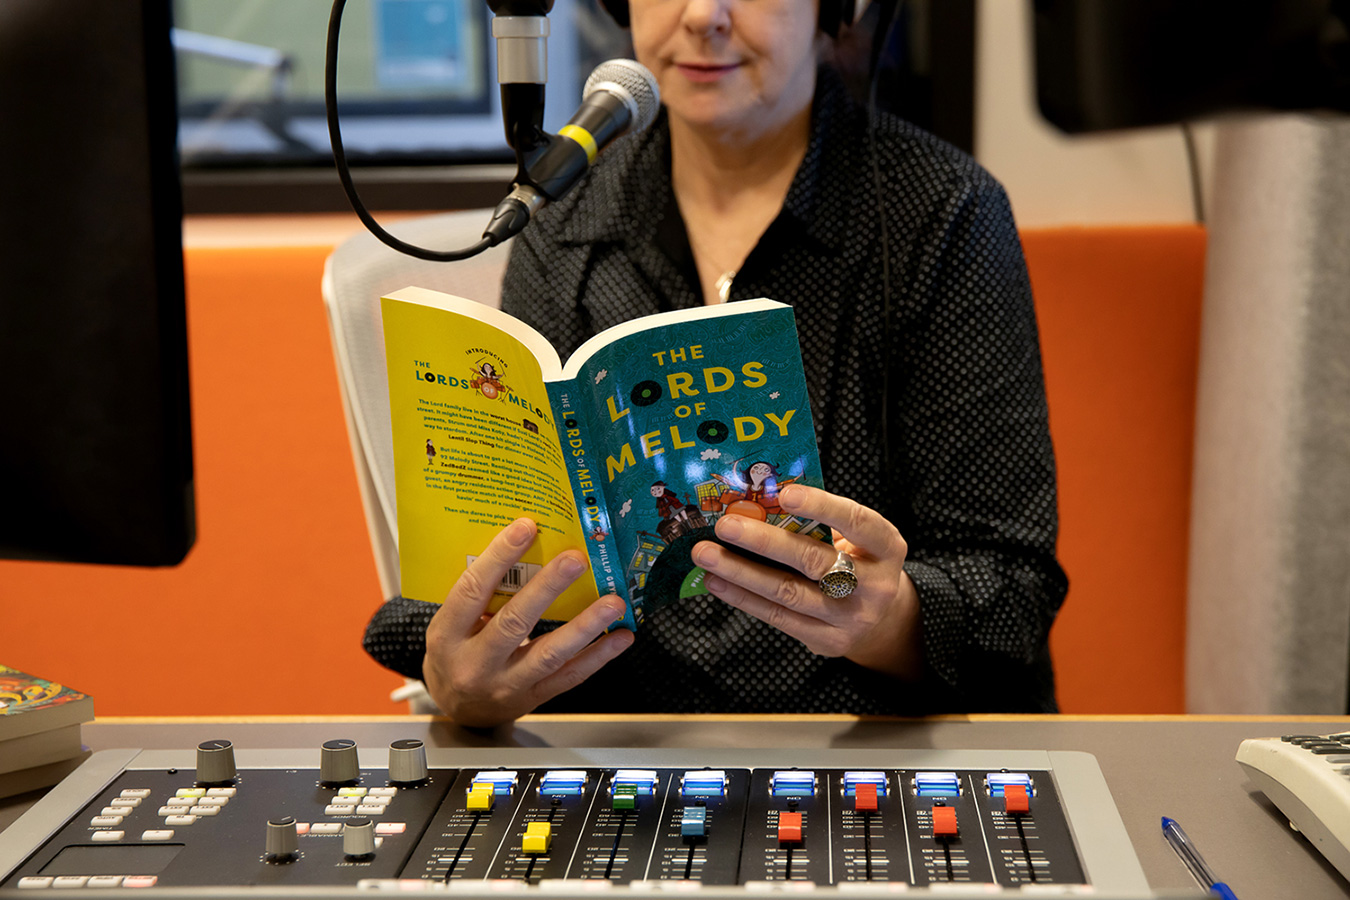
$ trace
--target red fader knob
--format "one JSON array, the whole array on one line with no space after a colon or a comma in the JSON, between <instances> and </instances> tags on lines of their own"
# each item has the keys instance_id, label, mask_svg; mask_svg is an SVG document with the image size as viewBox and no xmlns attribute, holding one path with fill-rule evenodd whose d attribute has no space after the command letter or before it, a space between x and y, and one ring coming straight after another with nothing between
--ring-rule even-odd
<instances>
[{"instance_id":1,"label":"red fader knob","mask_svg":"<svg viewBox=\"0 0 1350 900\"><path fill-rule=\"evenodd\" d=\"M780 812L778 819L778 839L780 843L800 843L802 839L802 812Z\"/></svg>"},{"instance_id":2,"label":"red fader knob","mask_svg":"<svg viewBox=\"0 0 1350 900\"><path fill-rule=\"evenodd\" d=\"M1022 785L1007 785L1004 789L1005 812L1009 814L1024 814L1029 812L1029 798L1026 787Z\"/></svg>"},{"instance_id":3,"label":"red fader knob","mask_svg":"<svg viewBox=\"0 0 1350 900\"><path fill-rule=\"evenodd\" d=\"M857 784L855 791L855 810L861 812L875 812L878 808L878 802L877 785L872 783Z\"/></svg>"},{"instance_id":4,"label":"red fader knob","mask_svg":"<svg viewBox=\"0 0 1350 900\"><path fill-rule=\"evenodd\" d=\"M933 831L935 837L956 837L959 833L955 807L945 806L934 806L932 809Z\"/></svg>"}]
</instances>

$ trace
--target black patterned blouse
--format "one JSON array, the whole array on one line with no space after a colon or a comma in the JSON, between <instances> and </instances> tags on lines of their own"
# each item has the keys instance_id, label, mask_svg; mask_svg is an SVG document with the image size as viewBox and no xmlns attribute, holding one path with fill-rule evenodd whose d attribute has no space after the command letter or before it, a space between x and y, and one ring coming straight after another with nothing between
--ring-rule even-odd
<instances>
[{"instance_id":1,"label":"black patterned blouse","mask_svg":"<svg viewBox=\"0 0 1350 900\"><path fill-rule=\"evenodd\" d=\"M827 489L884 512L910 546L906 568L920 595L925 673L922 683L905 684L843 660L814 656L801 643L710 597L687 599L650 615L633 646L586 683L546 704L540 711L912 714L975 711L1055 711L1056 705L1047 637L1068 585L1054 555L1057 526L1055 473L1035 316L1022 251L1006 196L1000 185L972 159L902 120L879 114L873 130L832 69L821 67L809 146L781 211L733 279L730 300L769 297L794 306ZM504 284L503 308L549 336L564 359L590 335L630 318L702 303L697 273L669 180L669 133L664 114L648 132L621 140L603 154L583 185L541 212L514 244ZM404 674L421 677L422 635L434 606L401 600L385 604L367 630L366 647L376 659Z\"/></svg>"}]
</instances>

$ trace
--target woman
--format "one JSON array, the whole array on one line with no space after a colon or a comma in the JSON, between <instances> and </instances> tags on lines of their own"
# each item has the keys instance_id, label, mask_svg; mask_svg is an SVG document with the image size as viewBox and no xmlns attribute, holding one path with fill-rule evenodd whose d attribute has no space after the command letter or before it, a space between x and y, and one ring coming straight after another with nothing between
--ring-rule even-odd
<instances>
[{"instance_id":1,"label":"woman","mask_svg":"<svg viewBox=\"0 0 1350 900\"><path fill-rule=\"evenodd\" d=\"M618 597L604 597L572 622L530 637L543 610L586 566L579 553L559 556L491 620L482 617L490 588L533 538L533 524L523 519L503 530L429 623L422 671L431 695L463 725L493 725L532 710L914 713L965 710L1053 711L1056 705L1046 636L1067 586L1054 557L1056 523L1054 470L1034 316L1021 250L1003 190L970 159L901 121L883 115L870 127L831 69L817 66L828 47L812 0L632 0L631 19L635 55L658 77L665 112L650 131L615 144L572 195L544 210L516 241L504 285L503 307L550 336L565 359L585 338L622 320L663 310L767 295L795 306L828 491L788 484L778 495L783 511L833 526L836 548L736 515L718 520L717 539L694 547L711 596L688 599L654 614L638 633L601 633L621 612ZM855 559L858 587L844 599L828 599L817 586L839 549ZM781 564L753 562L738 549Z\"/></svg>"}]
</instances>

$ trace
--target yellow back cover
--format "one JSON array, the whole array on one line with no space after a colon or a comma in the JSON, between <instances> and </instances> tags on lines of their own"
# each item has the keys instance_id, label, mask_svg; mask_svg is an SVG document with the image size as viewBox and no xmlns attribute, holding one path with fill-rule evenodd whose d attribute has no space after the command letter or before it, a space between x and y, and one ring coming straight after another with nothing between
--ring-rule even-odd
<instances>
[{"instance_id":1,"label":"yellow back cover","mask_svg":"<svg viewBox=\"0 0 1350 900\"><path fill-rule=\"evenodd\" d=\"M495 594L490 609L496 611L541 567L564 549L587 551L544 378L558 378L558 360L546 340L493 308L430 291L407 289L382 300L393 432L401 586L404 597L440 603L469 564L508 522L525 515L538 523L538 537ZM569 620L598 596L593 577L586 573L545 612L544 619ZM510 333L488 321L513 322Z\"/></svg>"}]
</instances>

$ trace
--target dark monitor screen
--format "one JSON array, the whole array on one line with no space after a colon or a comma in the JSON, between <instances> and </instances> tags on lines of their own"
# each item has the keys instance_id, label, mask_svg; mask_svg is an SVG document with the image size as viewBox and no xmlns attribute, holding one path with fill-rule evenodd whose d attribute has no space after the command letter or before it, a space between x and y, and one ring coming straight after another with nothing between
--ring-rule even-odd
<instances>
[{"instance_id":1,"label":"dark monitor screen","mask_svg":"<svg viewBox=\"0 0 1350 900\"><path fill-rule=\"evenodd\" d=\"M193 543L195 533L174 78L168 0L3 0L0 14L0 557L163 566L181 561Z\"/></svg>"},{"instance_id":2,"label":"dark monitor screen","mask_svg":"<svg viewBox=\"0 0 1350 900\"><path fill-rule=\"evenodd\" d=\"M1035 0L1036 91L1041 112L1050 122L1069 133L1171 124L1234 110L1350 110L1350 0Z\"/></svg>"}]
</instances>

